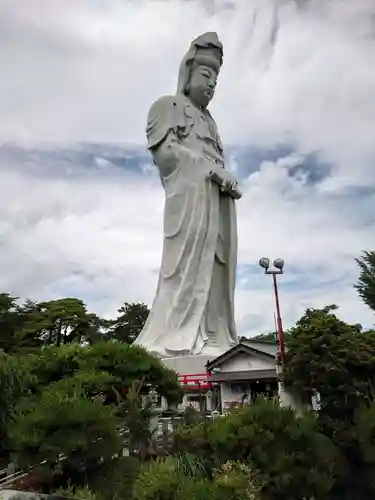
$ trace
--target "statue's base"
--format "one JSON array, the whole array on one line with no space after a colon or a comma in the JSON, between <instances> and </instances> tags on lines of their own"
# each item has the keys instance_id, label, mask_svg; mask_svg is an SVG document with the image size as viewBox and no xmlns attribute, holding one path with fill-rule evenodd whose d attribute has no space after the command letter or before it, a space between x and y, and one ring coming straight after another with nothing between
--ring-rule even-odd
<instances>
[{"instance_id":1,"label":"statue's base","mask_svg":"<svg viewBox=\"0 0 375 500\"><path fill-rule=\"evenodd\" d=\"M160 359L168 368L175 370L179 375L185 375L190 374L192 375L203 374L207 372L206 364L218 356L212 355L206 355L203 354L199 355L193 355L170 357L166 357Z\"/></svg>"}]
</instances>

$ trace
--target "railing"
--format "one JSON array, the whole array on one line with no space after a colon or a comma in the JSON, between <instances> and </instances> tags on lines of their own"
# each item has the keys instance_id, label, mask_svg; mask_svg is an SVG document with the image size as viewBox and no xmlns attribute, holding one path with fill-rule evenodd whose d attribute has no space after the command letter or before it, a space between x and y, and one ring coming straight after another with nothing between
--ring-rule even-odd
<instances>
[{"instance_id":1,"label":"railing","mask_svg":"<svg viewBox=\"0 0 375 500\"><path fill-rule=\"evenodd\" d=\"M7 488L12 485L16 481L25 477L28 475L28 472L20 471L18 471L14 473L5 477L0 480L0 491Z\"/></svg>"},{"instance_id":2,"label":"railing","mask_svg":"<svg viewBox=\"0 0 375 500\"><path fill-rule=\"evenodd\" d=\"M207 373L189 374L178 374L178 379L181 385L183 385L185 389L198 390L208 390L212 388L212 383L208 379L211 373L205 372Z\"/></svg>"}]
</instances>

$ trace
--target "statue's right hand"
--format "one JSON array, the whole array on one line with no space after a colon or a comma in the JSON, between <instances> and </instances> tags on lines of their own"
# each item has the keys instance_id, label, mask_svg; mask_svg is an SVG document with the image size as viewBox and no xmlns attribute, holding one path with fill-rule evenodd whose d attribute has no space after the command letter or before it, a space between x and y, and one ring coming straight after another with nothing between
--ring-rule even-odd
<instances>
[{"instance_id":1,"label":"statue's right hand","mask_svg":"<svg viewBox=\"0 0 375 500\"><path fill-rule=\"evenodd\" d=\"M171 130L166 137L152 152L154 162L158 167L163 177L168 177L174 173L177 169L180 162L181 156L179 149L179 145L174 133Z\"/></svg>"}]
</instances>

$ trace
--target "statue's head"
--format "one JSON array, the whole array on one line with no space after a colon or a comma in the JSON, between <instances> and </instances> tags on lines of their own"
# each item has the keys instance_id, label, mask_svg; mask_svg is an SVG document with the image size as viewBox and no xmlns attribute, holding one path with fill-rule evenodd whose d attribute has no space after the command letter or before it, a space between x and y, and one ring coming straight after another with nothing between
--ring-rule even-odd
<instances>
[{"instance_id":1,"label":"statue's head","mask_svg":"<svg viewBox=\"0 0 375 500\"><path fill-rule=\"evenodd\" d=\"M217 74L214 69L206 65L198 65L193 70L188 85L187 83L186 93L191 99L194 102L201 107L205 108L213 98L217 81Z\"/></svg>"},{"instance_id":2,"label":"statue's head","mask_svg":"<svg viewBox=\"0 0 375 500\"><path fill-rule=\"evenodd\" d=\"M216 33L205 33L193 41L188 52L185 56L180 67L178 86L178 92L182 93L189 96L193 102L202 107L206 107L213 97L219 72L222 64L223 54L223 50L221 42L219 41Z\"/></svg>"}]
</instances>

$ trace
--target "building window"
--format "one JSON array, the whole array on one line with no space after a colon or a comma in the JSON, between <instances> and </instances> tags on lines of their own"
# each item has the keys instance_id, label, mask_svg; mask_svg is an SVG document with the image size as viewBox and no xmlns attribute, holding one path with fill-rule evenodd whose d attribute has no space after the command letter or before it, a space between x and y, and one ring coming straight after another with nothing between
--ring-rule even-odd
<instances>
[{"instance_id":1,"label":"building window","mask_svg":"<svg viewBox=\"0 0 375 500\"><path fill-rule=\"evenodd\" d=\"M276 394L277 396L277 382L275 381L267 381L269 382L261 381L256 381L251 384L251 392L253 401L256 397L261 396L263 396L267 398L273 398Z\"/></svg>"},{"instance_id":2,"label":"building window","mask_svg":"<svg viewBox=\"0 0 375 500\"><path fill-rule=\"evenodd\" d=\"M246 382L232 382L230 385L230 389L233 394L242 394L248 392L249 392L249 384Z\"/></svg>"}]
</instances>

